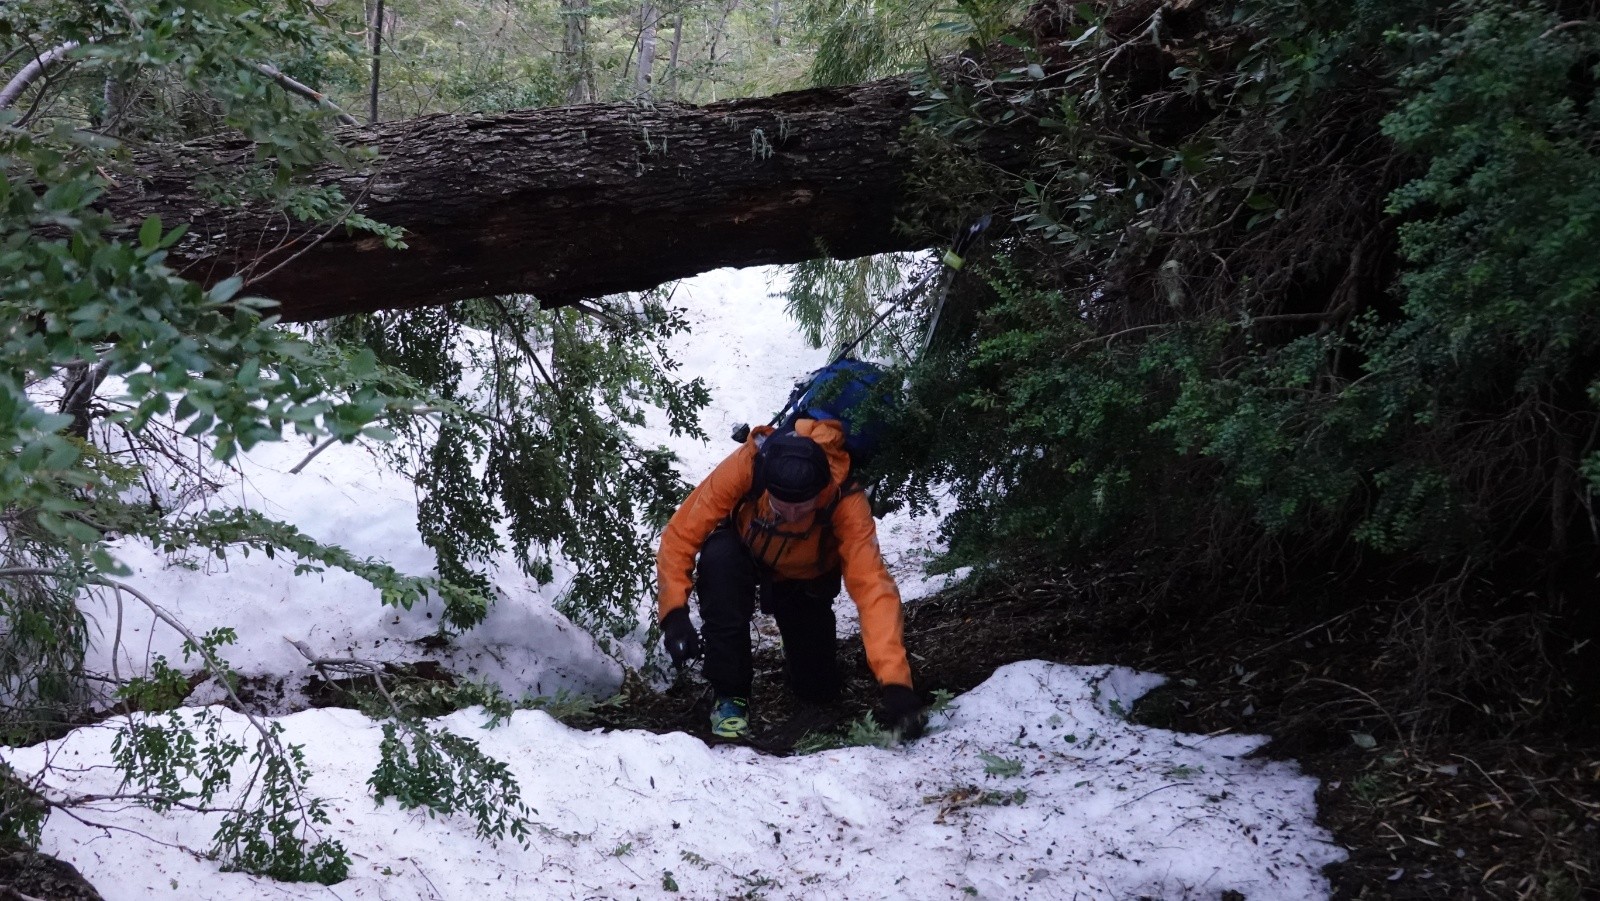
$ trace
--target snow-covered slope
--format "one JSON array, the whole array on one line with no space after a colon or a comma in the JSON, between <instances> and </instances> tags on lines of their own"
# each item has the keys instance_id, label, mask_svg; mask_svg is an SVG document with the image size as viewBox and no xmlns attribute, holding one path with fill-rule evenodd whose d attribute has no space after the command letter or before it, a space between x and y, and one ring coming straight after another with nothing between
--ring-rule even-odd
<instances>
[{"instance_id":1,"label":"snow-covered slope","mask_svg":"<svg viewBox=\"0 0 1600 901\"><path fill-rule=\"evenodd\" d=\"M708 747L688 735L578 732L538 712L520 712L498 729L484 730L481 711L463 711L443 721L510 765L539 826L528 848L482 843L464 818L430 818L373 803L365 784L377 760L380 727L352 710L305 711L280 717L288 741L303 744L313 769L312 792L329 799L334 833L352 853L352 878L336 886L285 885L220 870L206 858L217 815L157 814L120 802L102 802L48 820L43 849L76 864L109 898L714 898L1215 897L1234 889L1253 899L1323 897L1319 867L1343 855L1313 823L1313 783L1287 764L1246 759L1262 738L1189 736L1129 725L1119 714L1160 678L1119 669L1027 663L1007 667L936 719L929 737L900 749L851 748L780 760L740 747ZM439 610L383 608L367 585L338 574L293 576L291 563L254 556L199 570L173 565L155 552L125 547L134 583L198 632L229 625L240 635L226 657L245 674L282 677L291 685L311 672L291 638L320 655L404 661L440 656L417 642L435 631ZM677 451L696 480L735 447L725 436L738 421L763 421L785 401L793 378L827 361L795 336L761 271L709 273L679 289L697 328L677 349L686 373L706 376L715 397L703 420L710 442L646 436ZM306 446L260 448L243 466L243 477L218 503L243 503L289 520L313 535L419 574L432 563L416 534L413 489L360 448L335 447L292 476ZM613 691L621 668L549 607L558 586L538 587L506 567L497 583L505 599L443 659L448 667L500 682L509 694ZM79 730L57 743L2 752L24 774L53 765L47 784L57 791L109 794L118 789L108 759L114 723ZM99 640L91 668L113 670L106 648L120 635L119 672L139 671L154 652L178 660L180 639L138 607L93 609ZM881 542L909 598L928 590L918 568L931 546L934 522L898 516L880 523ZM242 717L221 713L241 731Z\"/></svg>"},{"instance_id":2,"label":"snow-covered slope","mask_svg":"<svg viewBox=\"0 0 1600 901\"><path fill-rule=\"evenodd\" d=\"M1246 759L1262 738L1194 736L1130 725L1120 713L1161 678L1124 669L1029 662L1009 665L934 719L930 736L899 749L850 748L779 760L742 747L709 747L684 734L576 732L538 711L517 713L507 725L485 732L480 712L463 711L444 721L511 765L538 824L529 848L479 842L465 818L434 819L387 805L375 808L362 786L376 761L380 728L353 710L313 710L282 718L288 740L304 744L316 774L310 788L331 800L332 821L355 862L349 879L333 887L282 884L216 869L174 847L205 848L217 821L213 816L160 817L137 809L92 814L94 822L134 830L123 834L58 816L52 819L45 848L76 863L109 899L366 898L376 899L711 898L875 899L1002 898L1216 898L1229 889L1255 900L1299 901L1327 894L1317 869L1344 856L1310 820L1315 783L1286 764ZM87 728L54 745L12 754L13 763L30 770L50 758L73 766L105 758L112 730ZM90 793L116 790L110 773L81 771L63 785Z\"/></svg>"}]
</instances>

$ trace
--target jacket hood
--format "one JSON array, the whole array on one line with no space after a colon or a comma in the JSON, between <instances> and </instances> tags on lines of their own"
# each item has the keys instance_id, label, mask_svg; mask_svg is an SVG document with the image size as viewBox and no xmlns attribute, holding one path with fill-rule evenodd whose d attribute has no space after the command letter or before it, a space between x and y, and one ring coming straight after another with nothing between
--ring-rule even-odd
<instances>
[{"instance_id":1,"label":"jacket hood","mask_svg":"<svg viewBox=\"0 0 1600 901\"><path fill-rule=\"evenodd\" d=\"M802 418L795 421L794 432L810 439L822 448L828 459L833 486L842 485L848 477L851 465L848 453L844 448L845 435L841 423L836 420L815 420ZM768 426L763 426L752 430L750 441L755 442L778 430Z\"/></svg>"}]
</instances>

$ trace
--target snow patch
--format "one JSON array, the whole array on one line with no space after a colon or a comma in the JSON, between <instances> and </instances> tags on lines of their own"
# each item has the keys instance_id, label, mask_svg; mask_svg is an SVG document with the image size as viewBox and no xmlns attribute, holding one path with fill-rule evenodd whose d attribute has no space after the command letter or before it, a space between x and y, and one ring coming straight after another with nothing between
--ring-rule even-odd
<instances>
[{"instance_id":1,"label":"snow patch","mask_svg":"<svg viewBox=\"0 0 1600 901\"><path fill-rule=\"evenodd\" d=\"M206 849L216 817L165 818L116 804L79 811L87 822L55 815L47 825L44 849L72 862L113 901L171 895L220 901L240 897L446 899L731 897L756 888L764 898L956 898L974 889L980 898L1216 898L1229 889L1255 900L1325 898L1329 887L1318 870L1345 856L1313 822L1315 782L1287 763L1240 757L1260 736L1228 744L1132 724L1104 703L1112 696L1129 705L1160 677L1124 669L1027 662L1004 667L938 717L928 737L898 749L846 748L795 758L770 758L743 747L708 747L687 735L573 730L538 711L519 712L500 728L485 731L482 710L463 711L441 720L512 766L537 825L530 848L482 843L464 817L437 818L371 802L362 785L377 760L380 726L348 710L313 710L281 718L287 741L303 744L314 771L311 790L329 799L332 819L354 862L351 878L333 888L281 884L227 872L172 845ZM80 729L59 742L7 753L11 765L30 773L54 759L53 788L113 792L118 782L108 770L70 767L106 758L111 728ZM244 730L242 718L222 710L234 729ZM678 892L662 887L669 872Z\"/></svg>"}]
</instances>

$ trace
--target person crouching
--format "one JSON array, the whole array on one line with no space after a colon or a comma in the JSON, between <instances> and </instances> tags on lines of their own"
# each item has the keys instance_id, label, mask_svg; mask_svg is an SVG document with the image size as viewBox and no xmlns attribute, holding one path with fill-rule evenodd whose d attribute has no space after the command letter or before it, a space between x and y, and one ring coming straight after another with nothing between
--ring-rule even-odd
<instances>
[{"instance_id":1,"label":"person crouching","mask_svg":"<svg viewBox=\"0 0 1600 901\"><path fill-rule=\"evenodd\" d=\"M716 695L711 717L713 735L731 740L748 738L753 670L750 626L759 594L762 610L774 617L781 633L788 686L801 701L812 703L832 702L840 692L833 602L843 586L857 606L868 663L882 691L879 724L909 740L920 736L926 719L913 684L903 638L903 611L898 589L882 558L868 498L851 480L842 426L835 420L798 419L790 432L761 426L692 491L667 524L658 551L658 611L667 652L679 666L704 651L703 673ZM691 587L699 602L704 638L695 631L687 606Z\"/></svg>"}]
</instances>

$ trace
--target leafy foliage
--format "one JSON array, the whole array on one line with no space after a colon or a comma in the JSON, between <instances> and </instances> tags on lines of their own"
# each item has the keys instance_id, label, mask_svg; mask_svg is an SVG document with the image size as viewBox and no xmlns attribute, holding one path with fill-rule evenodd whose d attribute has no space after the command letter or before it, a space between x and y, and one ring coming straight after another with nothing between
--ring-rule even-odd
<instances>
[{"instance_id":1,"label":"leafy foliage","mask_svg":"<svg viewBox=\"0 0 1600 901\"><path fill-rule=\"evenodd\" d=\"M233 553L291 557L298 574L341 568L367 581L383 603L408 608L424 597L443 601L446 631L481 623L493 595L485 566L505 549L542 582L556 578L556 559L572 560L563 609L607 640L640 629L638 606L651 589L647 538L684 493L667 452L637 447L627 432L659 405L675 428L693 433L704 386L676 381L662 342L686 326L660 299L606 301L583 311L541 312L533 298L509 298L393 317L365 317L310 331L277 325L270 300L249 296L250 268L204 286L167 268L167 252L185 233L152 219L131 233L95 209L140 145L229 132L255 142L255 169L193 173L214 203L274 203L291 217L369 231L402 248L398 231L349 211L338 190L300 187L300 173L363 158L325 133L332 109L283 92L271 73L283 69L341 95L365 87L362 53L348 38L353 4L146 0L87 4L32 0L0 9L0 60L27 59L59 46L61 60L21 87L22 104L0 112L0 316L9 327L0 330L0 426L13 453L0 463L0 609L5 621L6 740L32 740L62 727L89 700L81 665L88 632L78 604L89 591L124 592L108 538L137 538L192 566ZM340 880L349 858L323 831L324 806L304 792L305 760L257 720L255 744L228 733L215 712L183 713L194 669L157 658L129 677L113 674L117 701L131 712L115 751L126 779L152 807L228 804L213 852L228 866L285 879ZM314 442L409 439L391 449L419 481L423 537L438 553L438 576L409 576L254 511L201 504L234 454L292 431ZM526 837L515 781L471 741L420 723L416 703L389 709L396 728L373 788L443 812L472 810L484 835ZM426 105L548 103L558 92L551 61L522 50L479 59L496 73L428 69L442 42L436 30L389 54L414 65L398 81L433 93ZM221 635L190 641L203 671L230 687L234 678L216 654ZM582 716L571 698L512 703L485 687L482 700L496 717L520 706L547 706ZM40 819L7 802L18 814L11 840L36 840ZM422 8L393 4L416 37ZM489 374L462 388L464 368Z\"/></svg>"},{"instance_id":2,"label":"leafy foliage","mask_svg":"<svg viewBox=\"0 0 1600 901\"><path fill-rule=\"evenodd\" d=\"M854 354L909 363L919 350L924 331L920 304L935 287L935 263L898 254L845 260L820 259L803 262L792 267L789 282L783 291L788 311L812 345L842 348L858 341Z\"/></svg>"},{"instance_id":3,"label":"leafy foliage","mask_svg":"<svg viewBox=\"0 0 1600 901\"><path fill-rule=\"evenodd\" d=\"M20 575L9 579L0 591L0 620L7 625L0 637L0 696L7 700L0 712L0 744L23 743L60 723L69 721L84 701L85 689L80 680L88 624L73 599L79 587L74 580ZM42 563L59 564L65 556L53 548L41 548Z\"/></svg>"},{"instance_id":4,"label":"leafy foliage","mask_svg":"<svg viewBox=\"0 0 1600 901\"><path fill-rule=\"evenodd\" d=\"M148 676L135 678L118 690L123 699L140 702L150 710L170 709L164 716L137 714L126 716L112 744L112 757L126 784L134 787L138 798L157 811L196 804L211 808L225 792L233 795L214 837L213 852L225 867L289 881L314 881L329 885L344 880L350 861L340 842L321 834L331 823L321 800L308 795L303 787L310 774L299 746L283 744L281 724L250 721L257 737L252 747L230 730L218 709L172 710L188 691L184 676L157 657ZM200 655L212 676L231 685L236 677L218 655L219 648L235 640L230 630L220 630L185 645L185 655ZM235 773L242 760L250 769L242 787L235 790Z\"/></svg>"},{"instance_id":5,"label":"leafy foliage","mask_svg":"<svg viewBox=\"0 0 1600 901\"><path fill-rule=\"evenodd\" d=\"M627 428L644 425L649 407L662 410L672 431L704 437L696 417L709 398L702 380L678 381L664 341L687 328L683 314L654 296L614 299L595 304L543 312L528 298L506 298L431 311L361 317L330 325L328 335L374 347L387 363L424 381L458 407L428 436L426 423L400 427L417 439L433 439L425 458L404 460L423 492L418 521L423 538L437 553L446 580L487 589L483 566L508 549L526 573L542 582L553 581L558 554L573 567L557 609L604 641L629 634L639 627L638 606L651 595L654 575L650 540L687 491L665 449L639 447ZM470 392L459 387L465 368L481 376Z\"/></svg>"},{"instance_id":6,"label":"leafy foliage","mask_svg":"<svg viewBox=\"0 0 1600 901\"><path fill-rule=\"evenodd\" d=\"M923 69L933 60L963 48L978 54L986 53L1028 5L1018 0L958 0L951 6L919 0L891 0L879 3L852 3L841 0L816 0L802 8L801 24L815 48L808 75L811 83L821 85L849 84Z\"/></svg>"},{"instance_id":7,"label":"leafy foliage","mask_svg":"<svg viewBox=\"0 0 1600 901\"><path fill-rule=\"evenodd\" d=\"M41 837L42 829L50 809L29 787L8 763L0 761L0 849L35 848Z\"/></svg>"},{"instance_id":8,"label":"leafy foliage","mask_svg":"<svg viewBox=\"0 0 1600 901\"><path fill-rule=\"evenodd\" d=\"M1141 1L1061 8L980 54L984 66L924 78L917 190L925 228L943 232L979 208L1000 211L1013 227L952 291L936 341L916 366L897 448L880 458L884 486L922 504L947 483L959 504L946 523L953 562L988 563L997 548L1087 562L1138 558L1160 586L1246 586L1252 597L1292 595L1299 578L1405 572L1417 589L1399 609L1393 640L1397 667L1425 639L1407 624L1446 616L1461 650L1413 679L1412 705L1452 707L1449 697L1521 689L1527 698L1554 690L1548 671L1494 682L1537 658L1542 629L1571 629L1582 646L1594 547L1600 276L1588 244L1598 214L1595 89L1600 31L1559 4L1466 0L1448 5L1237 2L1195 11ZM1043 136L1021 176L971 166L961 149L1024 121ZM1522 637L1510 642L1485 605L1512 594L1530 599L1515 615Z\"/></svg>"},{"instance_id":9,"label":"leafy foliage","mask_svg":"<svg viewBox=\"0 0 1600 901\"><path fill-rule=\"evenodd\" d=\"M222 559L230 549L295 554L301 572L339 566L369 581L385 602L407 606L428 593L442 596L456 621L481 617L486 600L445 580L408 577L248 510L189 510L208 491L203 463L190 462L200 445L219 463L291 429L308 438L339 441L385 437L376 419L412 415L421 401L416 384L379 365L370 350L317 343L274 322L271 301L249 296L243 271L205 286L167 268L167 251L184 233L151 218L131 233L95 208L137 143L226 129L255 141L258 168L249 179L214 188L219 202L249 198L274 201L299 218L329 218L344 206L337 196L295 188L297 173L352 156L322 131L328 112L285 95L259 67L264 60L336 56L351 49L314 3L256 4L229 0L63 3L35 0L0 8L0 58L60 47L64 58L21 87L20 103L0 114L0 354L0 437L10 452L0 462L0 613L5 618L6 740L37 740L77 717L90 696L81 663L88 632L77 602L91 589L139 594L109 578L123 571L106 544L111 537L136 536L164 549ZM187 674L159 658L113 687L128 716L114 755L137 799L158 809L217 803L225 813L212 850L227 866L287 879L338 882L349 862L339 843L321 834L329 821L321 803L304 790L307 769L299 749L282 743L277 726L252 721L254 743L229 733L216 711L173 711L192 685ZM216 654L226 632L188 641L201 670L228 687L234 677ZM36 840L39 827L30 807L9 838ZM394 239L376 222L346 221Z\"/></svg>"},{"instance_id":10,"label":"leafy foliage","mask_svg":"<svg viewBox=\"0 0 1600 901\"><path fill-rule=\"evenodd\" d=\"M1490 402L1517 406L1561 383L1592 347L1593 257L1577 249L1593 215L1593 158L1585 142L1594 117L1573 94L1587 47L1583 29L1559 30L1552 14L1493 2L1454 6L1457 24L1442 34L1393 10L1382 24L1394 38L1379 39L1372 9L1306 21L1292 5L1248 5L1259 38L1245 55L1171 73L1167 96L1228 104L1238 115L1168 144L1144 143L1131 152L1095 134L1123 126L1124 85L1074 89L1075 76L1127 50L1096 18L1077 23L1084 60L1038 91L998 93L1005 78L929 91L931 123L947 135L996 126L1011 112L1032 116L1055 137L1040 150L1041 172L1020 185L1011 202L1023 234L993 266L967 341L952 352L963 373L942 379L952 360L932 361L921 384L928 397L955 395L967 426L943 434L1001 436L1012 453L1001 459L963 454L960 440L944 442L934 468L962 485L964 510L952 528L964 547L1007 537L1093 545L1132 522L1162 519L1144 505L1194 499L1194 509L1235 510L1271 532L1326 530L1330 517L1346 521L1354 536L1384 551L1464 549L1484 533L1470 465L1406 453ZM1349 283L1366 272L1334 268L1336 258L1380 250L1358 233L1372 215L1351 200L1378 199L1371 186L1352 192L1349 169L1379 157L1329 157L1322 190L1250 164L1262 153L1295 154L1287 124L1354 112L1352 92L1369 90L1374 67L1413 93L1383 121L1399 150L1429 161L1429 173L1394 192L1386 205L1391 215L1419 214L1399 228L1400 251L1411 265L1401 278L1402 308ZM1200 492L1177 490L1171 473L1212 472ZM1312 227L1341 253L1305 245ZM1202 269L1201 252L1233 255ZM1362 153L1383 152L1367 133ZM1338 138L1310 126L1317 141Z\"/></svg>"},{"instance_id":11,"label":"leafy foliage","mask_svg":"<svg viewBox=\"0 0 1600 901\"><path fill-rule=\"evenodd\" d=\"M368 782L379 802L392 798L405 810L424 806L430 813L448 815L463 811L472 817L478 837L495 842L508 836L526 845L529 836L528 809L520 800L520 790L507 765L484 754L474 740L415 721L401 720L383 724L384 737L380 745L380 762Z\"/></svg>"},{"instance_id":12,"label":"leafy foliage","mask_svg":"<svg viewBox=\"0 0 1600 901\"><path fill-rule=\"evenodd\" d=\"M1010 758L988 752L980 752L979 757L983 761L985 774L990 776L1009 777L1020 775L1022 771L1022 760Z\"/></svg>"}]
</instances>

